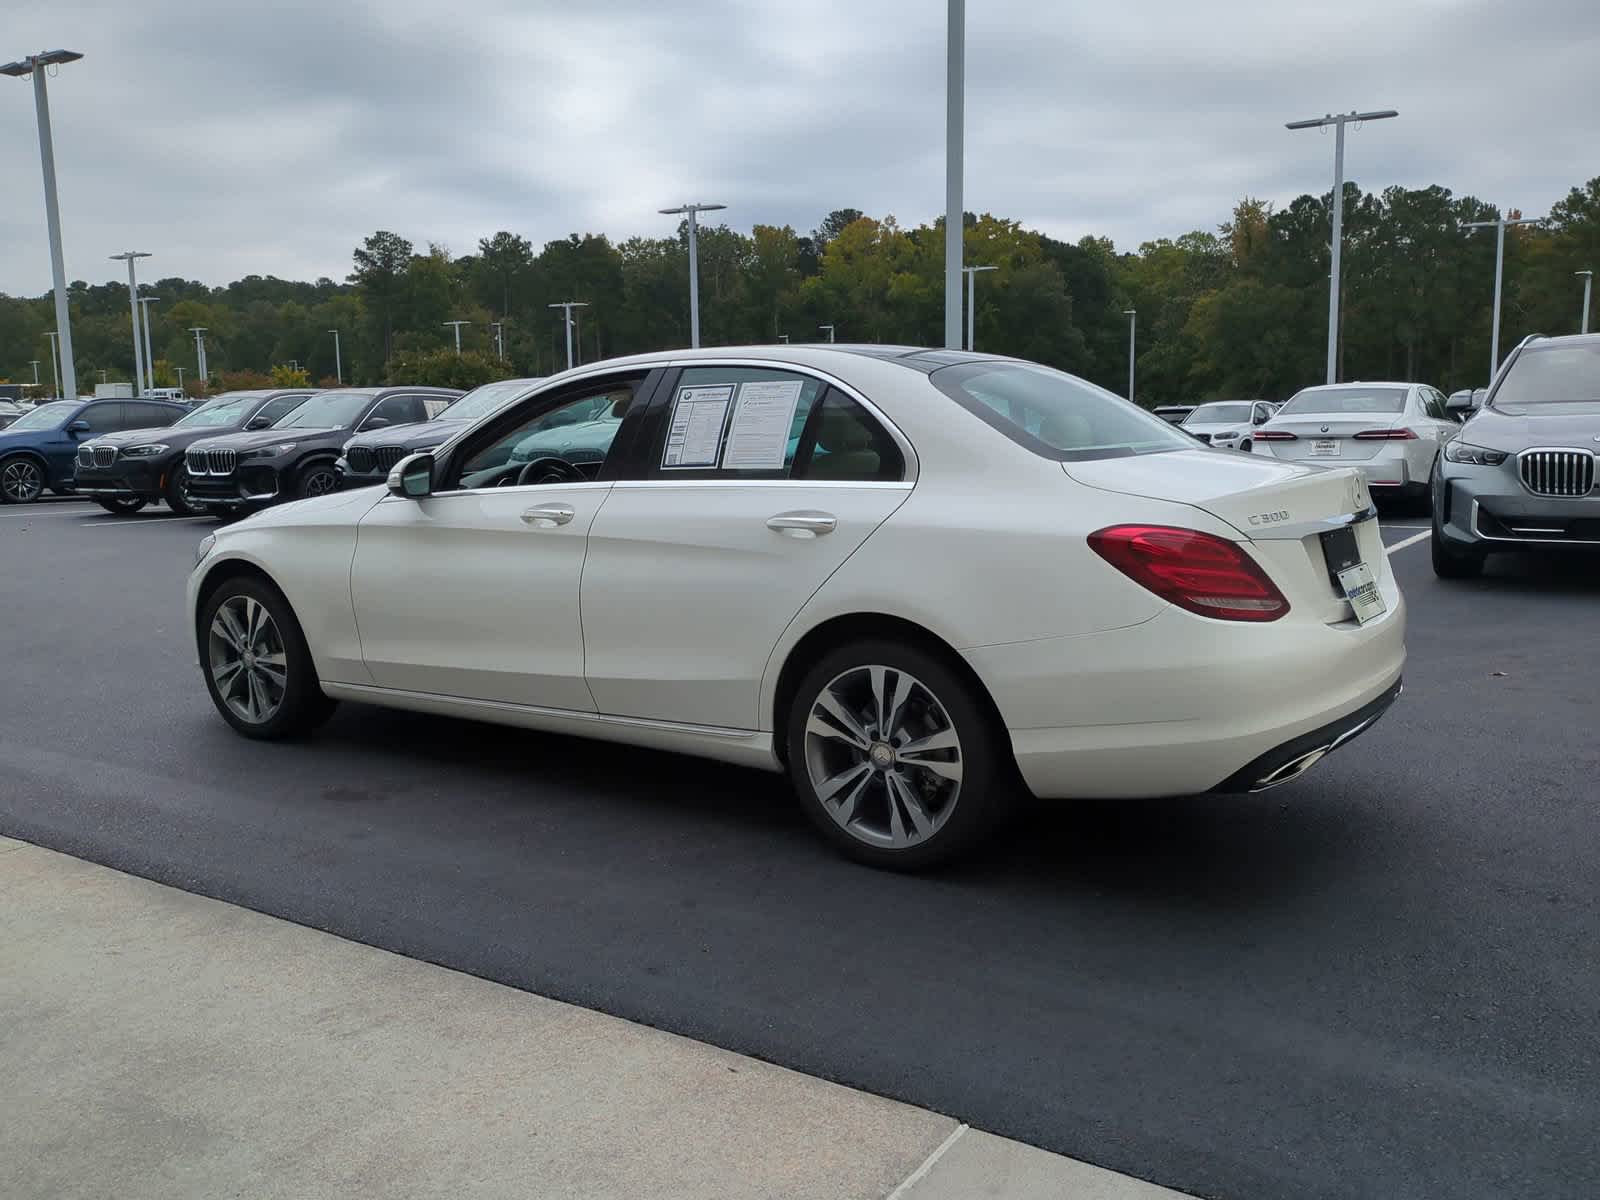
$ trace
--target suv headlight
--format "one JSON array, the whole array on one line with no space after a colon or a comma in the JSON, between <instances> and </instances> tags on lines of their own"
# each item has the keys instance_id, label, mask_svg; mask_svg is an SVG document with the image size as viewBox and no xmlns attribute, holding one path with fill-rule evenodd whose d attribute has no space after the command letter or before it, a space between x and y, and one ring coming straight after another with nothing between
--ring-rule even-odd
<instances>
[{"instance_id":1,"label":"suv headlight","mask_svg":"<svg viewBox=\"0 0 1600 1200\"><path fill-rule=\"evenodd\" d=\"M164 453L169 449L169 445L156 443L157 444L144 444L125 447L121 450L121 456L127 458L138 458L155 456Z\"/></svg>"},{"instance_id":2,"label":"suv headlight","mask_svg":"<svg viewBox=\"0 0 1600 1200\"><path fill-rule=\"evenodd\" d=\"M1508 456L1507 452L1481 447L1463 442L1458 439L1446 444L1443 453L1448 462L1474 465L1495 466L1501 464Z\"/></svg>"}]
</instances>

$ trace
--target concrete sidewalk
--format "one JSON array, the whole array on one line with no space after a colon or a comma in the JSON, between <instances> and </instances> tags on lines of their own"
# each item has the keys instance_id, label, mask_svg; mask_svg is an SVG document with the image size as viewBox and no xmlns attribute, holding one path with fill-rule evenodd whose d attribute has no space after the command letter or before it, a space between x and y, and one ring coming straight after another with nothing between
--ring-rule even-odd
<instances>
[{"instance_id":1,"label":"concrete sidewalk","mask_svg":"<svg viewBox=\"0 0 1600 1200\"><path fill-rule=\"evenodd\" d=\"M0 837L0 1196L13 1200L49 1197L589 1197L958 1200L989 1196L1065 1200L1174 1200L1179 1194L968 1128L951 1119L681 1038L362 945Z\"/></svg>"}]
</instances>

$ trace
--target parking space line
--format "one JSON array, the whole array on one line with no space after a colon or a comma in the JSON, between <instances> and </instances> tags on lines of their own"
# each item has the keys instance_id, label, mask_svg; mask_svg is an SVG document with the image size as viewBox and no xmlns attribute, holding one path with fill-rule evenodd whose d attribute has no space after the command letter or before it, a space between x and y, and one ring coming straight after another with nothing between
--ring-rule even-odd
<instances>
[{"instance_id":1,"label":"parking space line","mask_svg":"<svg viewBox=\"0 0 1600 1200\"><path fill-rule=\"evenodd\" d=\"M1393 544L1385 547L1385 555L1392 555L1397 551L1419 542L1429 537L1431 533L1431 527Z\"/></svg>"},{"instance_id":2,"label":"parking space line","mask_svg":"<svg viewBox=\"0 0 1600 1200\"><path fill-rule=\"evenodd\" d=\"M81 522L82 526L111 525L135 526L177 521L209 521L215 519L208 516L161 516L138 519L131 519L123 517L109 517L92 519Z\"/></svg>"}]
</instances>

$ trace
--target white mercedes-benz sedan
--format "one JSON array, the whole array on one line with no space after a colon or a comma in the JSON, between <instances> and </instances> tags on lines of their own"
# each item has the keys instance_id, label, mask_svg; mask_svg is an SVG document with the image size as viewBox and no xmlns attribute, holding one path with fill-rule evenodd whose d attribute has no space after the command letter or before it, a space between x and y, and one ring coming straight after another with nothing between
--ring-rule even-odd
<instances>
[{"instance_id":1,"label":"white mercedes-benz sedan","mask_svg":"<svg viewBox=\"0 0 1600 1200\"><path fill-rule=\"evenodd\" d=\"M276 739L310 730L341 699L633 743L788 773L810 819L844 852L875 865L918 867L952 857L992 829L1022 787L1048 798L1139 797L1257 790L1288 782L1376 720L1400 691L1405 612L1360 475L1213 451L1121 398L1069 375L1024 361L941 350L843 345L666 352L593 364L546 380L431 451L402 459L386 485L287 504L224 528L202 541L186 595L205 683L221 716L243 735Z\"/></svg>"}]
</instances>

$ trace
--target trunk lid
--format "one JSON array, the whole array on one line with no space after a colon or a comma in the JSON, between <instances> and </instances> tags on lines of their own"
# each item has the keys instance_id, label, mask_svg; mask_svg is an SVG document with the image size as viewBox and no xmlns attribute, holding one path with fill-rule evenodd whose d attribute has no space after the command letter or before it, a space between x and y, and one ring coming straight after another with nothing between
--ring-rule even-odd
<instances>
[{"instance_id":1,"label":"trunk lid","mask_svg":"<svg viewBox=\"0 0 1600 1200\"><path fill-rule=\"evenodd\" d=\"M1356 440L1354 435L1361 432L1392 429L1403 420L1403 414L1387 413L1353 414L1345 413L1307 414L1272 418L1259 432L1269 433L1281 431L1296 435L1293 441L1263 440L1257 434L1257 443L1277 458L1289 461L1307 461L1336 466L1341 462L1372 460L1386 443L1381 440Z\"/></svg>"},{"instance_id":2,"label":"trunk lid","mask_svg":"<svg viewBox=\"0 0 1600 1200\"><path fill-rule=\"evenodd\" d=\"M1198 450L1063 463L1064 471L1078 483L1102 490L1168 501L1200 509L1229 524L1251 543L1253 554L1289 599L1292 611L1328 624L1352 619L1353 611L1330 575L1321 530L1339 526L1339 519L1369 512L1372 503L1365 481L1356 471L1286 463L1260 457ZM1366 518L1355 526L1358 550L1383 590L1387 589L1387 562L1376 520ZM1173 524L1182 525L1183 519L1175 513Z\"/></svg>"}]
</instances>

